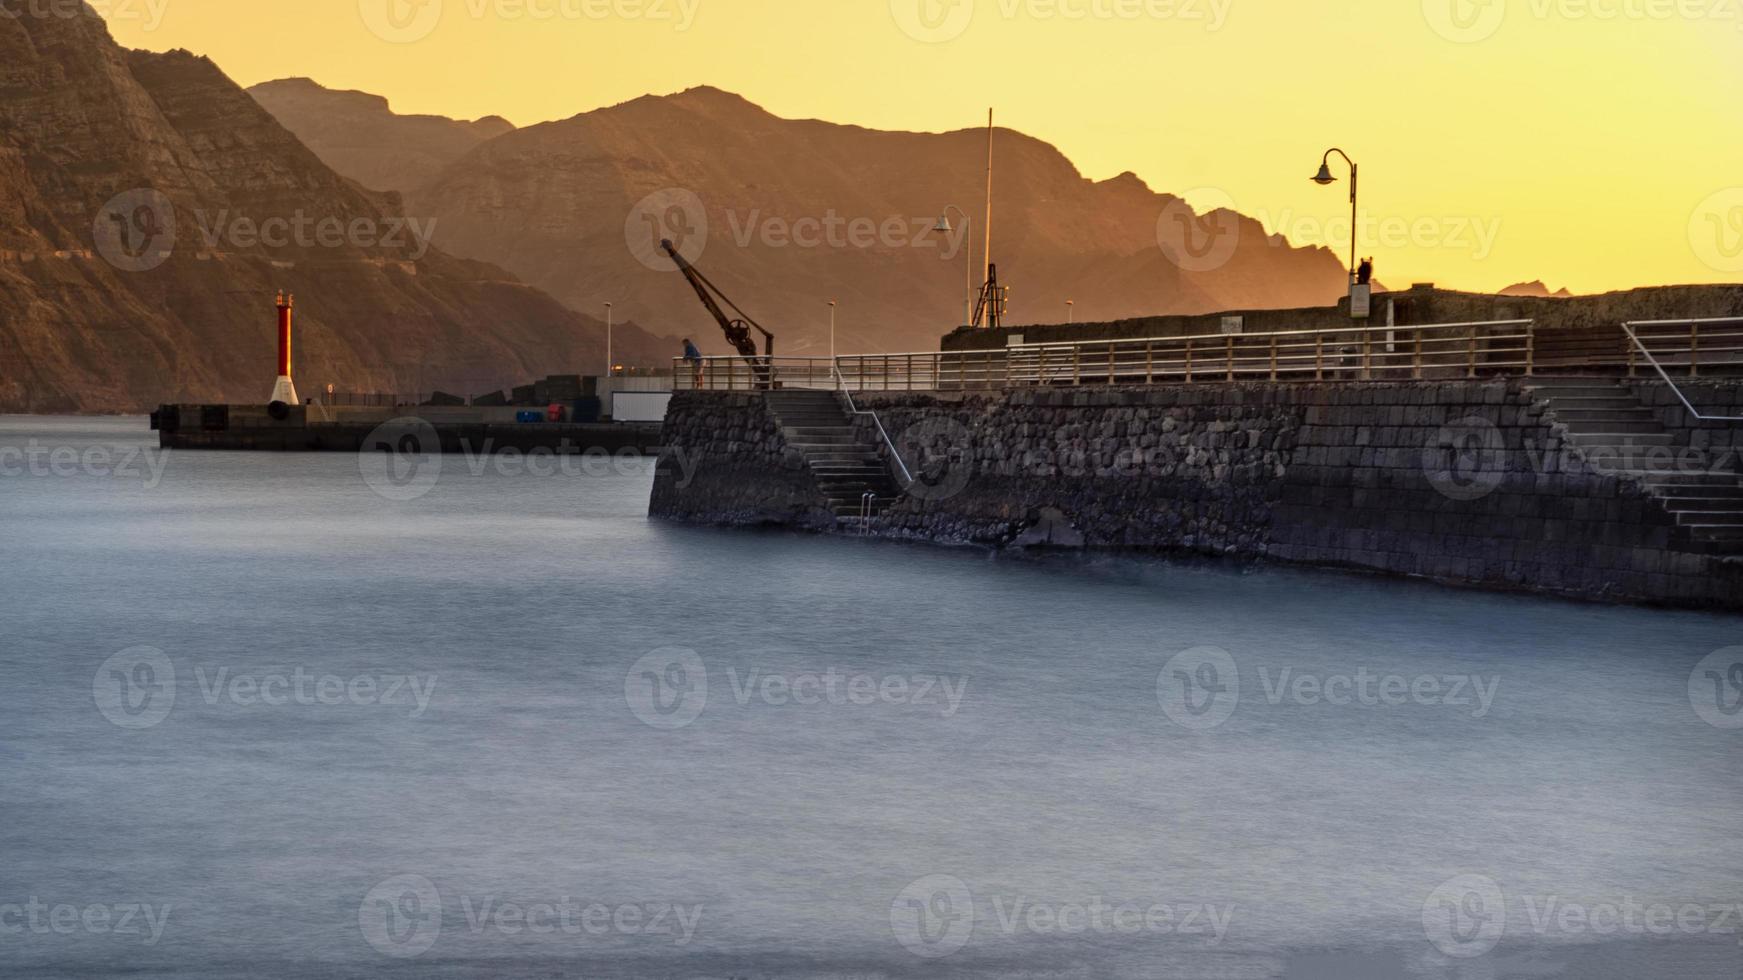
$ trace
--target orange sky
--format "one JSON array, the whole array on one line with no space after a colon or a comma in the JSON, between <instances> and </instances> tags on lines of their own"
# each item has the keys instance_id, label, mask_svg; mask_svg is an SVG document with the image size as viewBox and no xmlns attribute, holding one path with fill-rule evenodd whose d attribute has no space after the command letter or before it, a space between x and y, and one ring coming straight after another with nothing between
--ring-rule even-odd
<instances>
[{"instance_id":1,"label":"orange sky","mask_svg":"<svg viewBox=\"0 0 1743 980\"><path fill-rule=\"evenodd\" d=\"M293 74L389 96L397 110L469 117L499 113L522 125L704 83L738 92L776 113L884 128L937 131L973 126L996 104L1000 122L1056 144L1092 179L1132 170L1152 186L1202 202L1227 199L1298 244L1324 244L1348 254L1348 206L1343 185L1324 189L1307 181L1329 144L1346 148L1362 167L1363 253L1375 255L1380 279L1488 290L1535 278L1582 293L1652 283L1743 281L1743 0L101 0L92 0L123 44L157 50L182 47L210 56L242 85Z\"/></svg>"}]
</instances>

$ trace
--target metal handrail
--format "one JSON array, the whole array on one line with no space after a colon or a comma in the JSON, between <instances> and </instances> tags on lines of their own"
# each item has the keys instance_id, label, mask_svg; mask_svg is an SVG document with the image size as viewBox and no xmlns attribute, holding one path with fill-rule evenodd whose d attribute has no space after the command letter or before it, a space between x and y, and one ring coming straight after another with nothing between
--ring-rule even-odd
<instances>
[{"instance_id":1,"label":"metal handrail","mask_svg":"<svg viewBox=\"0 0 1743 980\"><path fill-rule=\"evenodd\" d=\"M1302 337L1346 333L1371 333L1377 331L1390 331L1399 333L1427 331L1433 329L1461 329L1477 327L1528 326L1536 321L1529 319L1491 321L1473 321L1450 323L1381 325L1337 327L1230 334L1223 333L1129 338L1109 338L1092 340L1012 345L1004 350L1045 350L1121 344L1178 343L1187 341L1267 338L1276 337Z\"/></svg>"},{"instance_id":2,"label":"metal handrail","mask_svg":"<svg viewBox=\"0 0 1743 980\"><path fill-rule=\"evenodd\" d=\"M1635 347L1646 359L1694 418L1701 421L1743 421L1743 416L1706 415L1696 409L1657 358L1635 332L1635 327L1672 326L1687 325L1697 329L1702 324L1733 323L1743 323L1743 318L1732 317L1676 320L1628 321L1621 325Z\"/></svg>"},{"instance_id":3,"label":"metal handrail","mask_svg":"<svg viewBox=\"0 0 1743 980\"><path fill-rule=\"evenodd\" d=\"M846 399L849 413L855 415L869 415L875 424L880 436L900 469L903 477L903 490L905 491L914 478L898 450L889 436L876 412L859 410L840 373L838 363L833 363L832 368L838 384L838 392Z\"/></svg>"},{"instance_id":4,"label":"metal handrail","mask_svg":"<svg viewBox=\"0 0 1743 980\"><path fill-rule=\"evenodd\" d=\"M1056 384L1185 383L1264 380L1362 381L1401 374L1416 379L1453 372L1466 376L1511 372L1534 376L1537 364L1537 335L1532 319L1407 325L1372 325L1235 334L1202 334L1027 344L977 350L855 355L832 358L763 358L768 377L756 376L741 358L708 358L692 368L698 385L731 390L773 386L873 390L968 390Z\"/></svg>"}]
</instances>

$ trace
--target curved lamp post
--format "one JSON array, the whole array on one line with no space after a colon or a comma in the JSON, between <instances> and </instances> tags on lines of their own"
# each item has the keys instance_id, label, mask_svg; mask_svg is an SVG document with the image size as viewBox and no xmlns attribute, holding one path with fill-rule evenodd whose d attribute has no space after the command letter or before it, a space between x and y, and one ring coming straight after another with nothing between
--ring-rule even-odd
<instances>
[{"instance_id":1,"label":"curved lamp post","mask_svg":"<svg viewBox=\"0 0 1743 980\"><path fill-rule=\"evenodd\" d=\"M613 303L605 302L607 332L606 343L606 377L610 379L614 374L612 360Z\"/></svg>"},{"instance_id":2,"label":"curved lamp post","mask_svg":"<svg viewBox=\"0 0 1743 980\"><path fill-rule=\"evenodd\" d=\"M933 229L935 233L949 234L954 230L949 221L949 212L954 210L962 217L964 232L964 248L966 255L965 290L963 325L967 326L972 315L973 298L973 272L974 268L972 244L967 241L966 236L971 220L964 210L953 204L946 207L944 215L939 217Z\"/></svg>"},{"instance_id":3,"label":"curved lamp post","mask_svg":"<svg viewBox=\"0 0 1743 980\"><path fill-rule=\"evenodd\" d=\"M1317 174L1309 179L1322 186L1334 183L1336 179L1331 172L1329 165L1330 156L1335 152L1349 165L1351 182L1350 199L1352 211L1351 236L1351 257L1349 265L1350 284L1355 285L1357 273L1357 231L1358 167L1343 150L1334 147L1327 151Z\"/></svg>"}]
</instances>

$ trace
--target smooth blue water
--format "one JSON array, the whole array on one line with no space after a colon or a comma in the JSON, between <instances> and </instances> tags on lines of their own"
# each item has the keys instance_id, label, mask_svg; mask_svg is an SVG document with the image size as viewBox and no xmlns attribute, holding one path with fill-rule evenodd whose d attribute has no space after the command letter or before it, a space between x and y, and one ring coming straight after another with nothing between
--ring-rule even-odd
<instances>
[{"instance_id":1,"label":"smooth blue water","mask_svg":"<svg viewBox=\"0 0 1743 980\"><path fill-rule=\"evenodd\" d=\"M154 445L141 419L4 419L0 431L0 972L29 976L399 976L1738 977L1743 923L1719 915L1743 902L1743 732L1702 719L1700 662L1743 640L1739 617L1572 604L1319 573L1233 570L1114 559L1031 562L918 546L669 526L646 518L647 466L607 475L474 474L452 457L427 495L397 503L371 490L355 457L179 453L115 475L120 453ZM1293 686L1271 697L1285 668L1289 680L1476 678L1491 701L1328 704ZM1226 721L1164 700L1175 671L1216 684L1183 650L1225 650L1239 675ZM128 907L153 910L161 934L114 934ZM299 670L327 693L260 704L260 684L288 696ZM1651 928L1691 906L1700 928ZM1639 928L1600 926L1634 902ZM1128 910L1084 928L1097 901Z\"/></svg>"}]
</instances>

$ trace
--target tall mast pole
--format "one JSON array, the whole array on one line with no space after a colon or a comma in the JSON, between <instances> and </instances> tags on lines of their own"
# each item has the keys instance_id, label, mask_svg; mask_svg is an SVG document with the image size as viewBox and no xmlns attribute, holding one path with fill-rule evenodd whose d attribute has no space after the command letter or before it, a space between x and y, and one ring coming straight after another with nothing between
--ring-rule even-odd
<instances>
[{"instance_id":1,"label":"tall mast pole","mask_svg":"<svg viewBox=\"0 0 1743 980\"><path fill-rule=\"evenodd\" d=\"M991 282L992 261L990 248L992 225L991 217L992 213L993 163L993 139L994 117L993 109L989 107L987 135L986 202L985 212L983 258L986 269L985 282ZM988 297L989 303L992 297Z\"/></svg>"}]
</instances>

